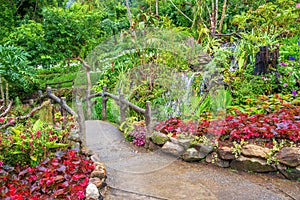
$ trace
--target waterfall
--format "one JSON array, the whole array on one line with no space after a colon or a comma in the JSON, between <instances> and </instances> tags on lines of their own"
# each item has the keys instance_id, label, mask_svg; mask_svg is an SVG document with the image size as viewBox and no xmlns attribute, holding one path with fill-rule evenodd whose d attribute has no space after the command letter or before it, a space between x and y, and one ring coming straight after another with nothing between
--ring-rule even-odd
<instances>
[{"instance_id":1,"label":"waterfall","mask_svg":"<svg viewBox=\"0 0 300 200\"><path fill-rule=\"evenodd\" d=\"M66 4L65 8L68 9L72 6L72 4L76 2L76 0L68 0L68 2Z\"/></svg>"}]
</instances>

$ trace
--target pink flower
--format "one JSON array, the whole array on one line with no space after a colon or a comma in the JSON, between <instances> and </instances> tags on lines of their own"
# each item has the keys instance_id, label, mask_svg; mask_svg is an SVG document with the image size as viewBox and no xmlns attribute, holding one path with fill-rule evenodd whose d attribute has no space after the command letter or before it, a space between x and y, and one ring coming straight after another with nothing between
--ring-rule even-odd
<instances>
[{"instance_id":1,"label":"pink flower","mask_svg":"<svg viewBox=\"0 0 300 200\"><path fill-rule=\"evenodd\" d=\"M285 83L284 82L283 87L287 87L288 85L289 84Z\"/></svg>"},{"instance_id":2,"label":"pink flower","mask_svg":"<svg viewBox=\"0 0 300 200\"><path fill-rule=\"evenodd\" d=\"M282 66L288 66L286 63L282 62L281 61L279 65Z\"/></svg>"},{"instance_id":3,"label":"pink flower","mask_svg":"<svg viewBox=\"0 0 300 200\"><path fill-rule=\"evenodd\" d=\"M3 123L5 120L5 118L1 117L0 119L0 123Z\"/></svg>"},{"instance_id":4,"label":"pink flower","mask_svg":"<svg viewBox=\"0 0 300 200\"><path fill-rule=\"evenodd\" d=\"M0 161L0 167L2 167L4 163Z\"/></svg>"},{"instance_id":5,"label":"pink flower","mask_svg":"<svg viewBox=\"0 0 300 200\"><path fill-rule=\"evenodd\" d=\"M83 191L78 191L77 194L79 199L84 199L85 197L85 195Z\"/></svg>"},{"instance_id":6,"label":"pink flower","mask_svg":"<svg viewBox=\"0 0 300 200\"><path fill-rule=\"evenodd\" d=\"M296 3L296 8L300 8L300 3Z\"/></svg>"}]
</instances>

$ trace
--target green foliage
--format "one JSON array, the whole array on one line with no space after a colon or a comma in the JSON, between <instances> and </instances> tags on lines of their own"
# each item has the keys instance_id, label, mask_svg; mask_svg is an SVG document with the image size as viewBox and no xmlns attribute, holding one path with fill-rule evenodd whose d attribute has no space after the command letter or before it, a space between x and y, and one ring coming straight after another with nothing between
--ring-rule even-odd
<instances>
[{"instance_id":1,"label":"green foliage","mask_svg":"<svg viewBox=\"0 0 300 200\"><path fill-rule=\"evenodd\" d=\"M67 58L72 58L78 56L85 57L89 51L93 49L101 40L105 34L102 30L101 25L102 20L106 17L105 13L99 9L91 11L87 5L73 4L69 9L57 8L58 7L51 8L47 8L43 10L43 15L44 19L43 24L43 28L45 33L44 37L47 45L46 48L50 49L48 56L52 55L51 59L55 62L61 61Z\"/></svg>"},{"instance_id":2,"label":"green foliage","mask_svg":"<svg viewBox=\"0 0 300 200\"><path fill-rule=\"evenodd\" d=\"M7 44L10 44L15 46L22 47L27 53L28 51L28 58L31 62L32 64L36 66L44 64L49 62L46 54L48 50L45 45L44 32L43 28L41 23L36 22L32 20L29 20L29 21L22 24L13 31L6 40Z\"/></svg>"},{"instance_id":3,"label":"green foliage","mask_svg":"<svg viewBox=\"0 0 300 200\"><path fill-rule=\"evenodd\" d=\"M122 123L119 127L120 131L122 131L124 134L126 140L132 142L134 138L129 134L136 128L134 126L137 122L138 124L137 119L136 117L128 117L130 118L126 118L126 121Z\"/></svg>"},{"instance_id":4,"label":"green foliage","mask_svg":"<svg viewBox=\"0 0 300 200\"><path fill-rule=\"evenodd\" d=\"M1 9L0 16L0 42L3 42L4 38L8 36L8 35L13 29L15 25L16 18L15 17L16 9L16 5L11 5L9 1L5 0L0 0L0 11Z\"/></svg>"},{"instance_id":5,"label":"green foliage","mask_svg":"<svg viewBox=\"0 0 300 200\"><path fill-rule=\"evenodd\" d=\"M291 0L277 0L275 1L266 3L260 6L255 10L251 9L244 13L240 15L236 15L232 21L233 24L237 25L239 29L242 29L248 32L252 30L256 33L264 33L270 36L273 35L293 35L298 34L299 27L299 23L294 23L298 18L299 14L299 10L296 9L295 5L295 1Z\"/></svg>"},{"instance_id":6,"label":"green foliage","mask_svg":"<svg viewBox=\"0 0 300 200\"><path fill-rule=\"evenodd\" d=\"M0 160L6 164L13 166L17 163L23 166L28 165L35 166L48 157L53 153L52 149L63 149L69 145L64 142L65 137L68 132L67 130L63 131L53 127L45 124L42 121L38 120L34 123L29 122L25 125L19 124L15 127L10 129L7 133L1 135L0 152L1 150Z\"/></svg>"},{"instance_id":7,"label":"green foliage","mask_svg":"<svg viewBox=\"0 0 300 200\"><path fill-rule=\"evenodd\" d=\"M107 105L106 116L108 121L112 123L117 123L120 121L120 117L118 113L120 112L118 108L114 103L114 100L108 98L106 107ZM98 97L92 100L96 100L97 103L95 105L93 111L93 118L98 119L102 119L102 97Z\"/></svg>"},{"instance_id":8,"label":"green foliage","mask_svg":"<svg viewBox=\"0 0 300 200\"><path fill-rule=\"evenodd\" d=\"M253 97L249 96L245 96L241 98L237 98L233 100L233 105L228 107L227 109L227 113L233 115L237 115L241 113L247 113L250 117L250 115L261 114L271 113L280 109L284 109L286 105L296 105L294 106L300 105L300 95L296 96L291 94L279 95L281 94L274 94L276 95L271 95L267 96L263 95Z\"/></svg>"},{"instance_id":9,"label":"green foliage","mask_svg":"<svg viewBox=\"0 0 300 200\"><path fill-rule=\"evenodd\" d=\"M35 71L34 73L34 68L30 66L30 63L28 59L28 53L17 47L9 45L0 45L0 75L7 81L12 85L17 88L22 88L26 91L28 91L30 87L30 84L35 80L34 77Z\"/></svg>"}]
</instances>

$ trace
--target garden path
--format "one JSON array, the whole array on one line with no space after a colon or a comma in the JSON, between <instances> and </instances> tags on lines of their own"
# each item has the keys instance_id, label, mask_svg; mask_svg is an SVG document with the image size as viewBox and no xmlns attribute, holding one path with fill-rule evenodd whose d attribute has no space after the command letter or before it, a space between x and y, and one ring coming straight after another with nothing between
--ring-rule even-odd
<instances>
[{"instance_id":1,"label":"garden path","mask_svg":"<svg viewBox=\"0 0 300 200\"><path fill-rule=\"evenodd\" d=\"M141 200L145 199L156 200L162 199L183 200L199 200L205 199L213 200L217 199L228 200L268 199L272 200L287 199L300 199L300 183L291 181L268 175L243 173L217 167L203 163L188 163L184 162L179 159L164 154L159 151L149 152L142 148L135 147L127 142L117 127L109 123L97 120L86 121L87 137L87 143L88 147L99 155L101 162L105 163L108 173L107 183L109 187L108 193L105 199L110 200Z\"/></svg>"}]
</instances>

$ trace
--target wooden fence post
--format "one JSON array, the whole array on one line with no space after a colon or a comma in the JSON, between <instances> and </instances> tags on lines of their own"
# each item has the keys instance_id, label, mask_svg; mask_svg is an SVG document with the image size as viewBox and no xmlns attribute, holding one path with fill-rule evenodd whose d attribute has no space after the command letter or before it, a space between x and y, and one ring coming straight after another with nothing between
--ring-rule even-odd
<instances>
[{"instance_id":1,"label":"wooden fence post","mask_svg":"<svg viewBox=\"0 0 300 200\"><path fill-rule=\"evenodd\" d=\"M82 143L81 144L81 148L82 148L86 149L87 145L86 140L86 128L85 123L84 114L82 106L82 104L79 100L77 96L76 101L76 105L78 114L78 118L77 119L79 124L80 130L80 139Z\"/></svg>"},{"instance_id":2,"label":"wooden fence post","mask_svg":"<svg viewBox=\"0 0 300 200\"><path fill-rule=\"evenodd\" d=\"M103 87L102 102L102 120L105 121L107 117L107 101L108 99L106 95L105 94L107 88L106 87L106 86Z\"/></svg>"},{"instance_id":3,"label":"wooden fence post","mask_svg":"<svg viewBox=\"0 0 300 200\"><path fill-rule=\"evenodd\" d=\"M60 108L61 114L63 118L63 123L62 130L65 130L66 129L67 119L67 114L65 110L62 105L65 104L66 104L66 97L61 97Z\"/></svg>"},{"instance_id":4,"label":"wooden fence post","mask_svg":"<svg viewBox=\"0 0 300 200\"><path fill-rule=\"evenodd\" d=\"M146 135L145 147L148 148L149 146L151 133L152 133L151 115L151 103L150 101L146 101L145 117L146 129L147 130Z\"/></svg>"},{"instance_id":5,"label":"wooden fence post","mask_svg":"<svg viewBox=\"0 0 300 200\"><path fill-rule=\"evenodd\" d=\"M150 101L146 101L146 105L145 116L145 120L148 134L150 135L152 131L151 128L151 103Z\"/></svg>"},{"instance_id":6,"label":"wooden fence post","mask_svg":"<svg viewBox=\"0 0 300 200\"><path fill-rule=\"evenodd\" d=\"M127 108L126 104L123 103L124 98L124 94L121 93L119 96L120 111L121 123L121 125L124 121L125 123L126 117L126 106Z\"/></svg>"},{"instance_id":7,"label":"wooden fence post","mask_svg":"<svg viewBox=\"0 0 300 200\"><path fill-rule=\"evenodd\" d=\"M89 98L90 94L90 90L88 89L86 94L87 102L87 118L90 119L91 119L91 113L92 115L91 106L91 100Z\"/></svg>"}]
</instances>

